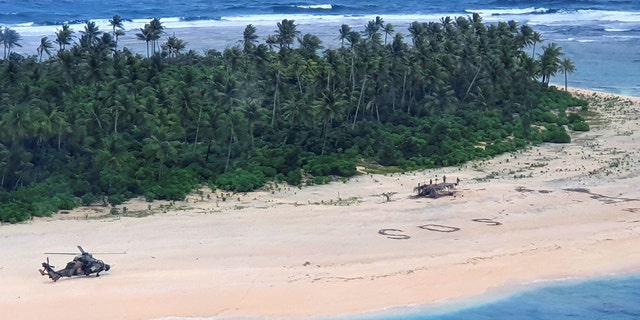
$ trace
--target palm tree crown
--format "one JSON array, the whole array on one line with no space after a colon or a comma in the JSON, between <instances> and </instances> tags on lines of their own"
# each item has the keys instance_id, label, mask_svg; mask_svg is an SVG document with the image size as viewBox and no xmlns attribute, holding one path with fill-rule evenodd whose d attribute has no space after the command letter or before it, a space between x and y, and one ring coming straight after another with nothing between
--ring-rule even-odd
<instances>
[{"instance_id":1,"label":"palm tree crown","mask_svg":"<svg viewBox=\"0 0 640 320\"><path fill-rule=\"evenodd\" d=\"M0 30L0 41L3 45L4 60L11 55L12 48L17 47L23 47L19 43L21 37L17 31L4 27L4 29Z\"/></svg>"},{"instance_id":2,"label":"palm tree crown","mask_svg":"<svg viewBox=\"0 0 640 320\"><path fill-rule=\"evenodd\" d=\"M41 40L40 44L37 49L37 51L39 56L39 60L41 63L42 59L43 53L45 53L49 56L51 56L51 50L53 46L52 42L47 38L49 37L42 37Z\"/></svg>"},{"instance_id":3,"label":"palm tree crown","mask_svg":"<svg viewBox=\"0 0 640 320\"><path fill-rule=\"evenodd\" d=\"M560 61L559 66L560 71L564 73L565 87L565 91L567 91L568 87L567 74L575 72L576 68L572 60L566 57L565 57Z\"/></svg>"},{"instance_id":4,"label":"palm tree crown","mask_svg":"<svg viewBox=\"0 0 640 320\"><path fill-rule=\"evenodd\" d=\"M120 16L118 15L114 15L109 21L109 22L112 27L112 31L114 39L115 37L116 48L117 46L119 36L121 36L125 34L124 29L124 25L122 20Z\"/></svg>"},{"instance_id":5,"label":"palm tree crown","mask_svg":"<svg viewBox=\"0 0 640 320\"><path fill-rule=\"evenodd\" d=\"M68 24L64 24L61 29L56 32L56 39L54 40L59 46L59 50L61 51L65 50L66 45L70 45L73 35L74 31L73 30Z\"/></svg>"}]
</instances>

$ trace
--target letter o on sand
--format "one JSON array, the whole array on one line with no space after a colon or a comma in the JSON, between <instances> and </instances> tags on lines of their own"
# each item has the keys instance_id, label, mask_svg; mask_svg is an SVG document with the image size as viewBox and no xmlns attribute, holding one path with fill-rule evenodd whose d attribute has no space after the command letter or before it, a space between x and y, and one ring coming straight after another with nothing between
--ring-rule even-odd
<instances>
[{"instance_id":1,"label":"letter o on sand","mask_svg":"<svg viewBox=\"0 0 640 320\"><path fill-rule=\"evenodd\" d=\"M417 227L419 228L431 231L442 232L455 232L460 230L460 228L449 226L434 224L425 224L427 225L422 225Z\"/></svg>"}]
</instances>

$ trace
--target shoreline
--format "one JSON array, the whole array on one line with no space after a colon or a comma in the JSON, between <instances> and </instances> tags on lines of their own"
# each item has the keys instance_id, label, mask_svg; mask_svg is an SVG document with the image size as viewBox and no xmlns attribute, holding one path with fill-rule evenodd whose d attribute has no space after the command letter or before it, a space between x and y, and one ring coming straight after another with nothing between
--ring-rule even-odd
<instances>
[{"instance_id":1,"label":"shoreline","mask_svg":"<svg viewBox=\"0 0 640 320\"><path fill-rule=\"evenodd\" d=\"M493 305L500 305L503 301L511 299L520 295L524 295L541 290L567 286L580 286L587 283L594 282L627 280L631 279L634 280L640 278L640 273L618 273L614 274L604 275L584 278L580 277L576 278L553 279L541 281L533 282L529 284L515 285L499 288L494 288L481 295L467 298L462 298L422 305L404 306L392 307L381 310L360 313L358 314L346 314L333 317L319 318L313 318L317 320L346 319L358 320L395 319L401 319L404 317L418 317L428 319L436 318L442 316L449 316L453 313L463 312L466 310L480 308ZM191 318L165 318L173 320L188 320ZM166 320L164 319L153 319L155 320ZM259 319L257 318L246 318L249 319Z\"/></svg>"},{"instance_id":2,"label":"shoreline","mask_svg":"<svg viewBox=\"0 0 640 320\"><path fill-rule=\"evenodd\" d=\"M345 319L364 320L387 319L385 318L401 319L401 317L410 317L414 316L427 317L436 317L470 309L480 308L489 305L498 304L502 301L510 299L516 296L552 287L571 286L578 286L582 284L597 281L610 281L640 278L640 272L634 272L632 273L616 273L605 275L557 279L551 279L539 281L534 281L527 284L512 284L504 287L492 288L480 295L470 297L458 298L426 304L389 307L388 308L355 314L344 314L332 317L312 318L316 320ZM175 318L175 320L187 320L190 318ZM257 318L246 318L248 319L259 319ZM163 319L153 319L156 320L165 320Z\"/></svg>"},{"instance_id":3,"label":"shoreline","mask_svg":"<svg viewBox=\"0 0 640 320\"><path fill-rule=\"evenodd\" d=\"M113 216L106 207L86 207L20 224L0 226L0 257L11 257L0 261L0 308L10 319L73 319L91 314L94 319L160 319L169 317L272 318L313 318L366 315L401 308L416 308L479 301L495 293L509 294L539 283L567 278L586 279L611 275L640 274L640 155L636 147L640 134L640 98L595 93L599 104L589 132L573 133L571 144L546 144L485 160L474 161L461 166L386 175L363 174L347 181L300 188L273 184L258 192L238 194L207 190L191 195L183 202L145 202L138 198L118 207L128 207L128 216ZM46 259L44 252L74 252L76 244L91 252L127 252L122 255L94 255L114 267L99 278L65 278L54 283L36 273L40 263ZM454 196L436 199L412 197L414 185L443 176L462 179ZM71 257L49 256L53 265L62 266ZM594 92L574 88L570 90L592 96ZM383 194L391 194L389 202Z\"/></svg>"}]
</instances>

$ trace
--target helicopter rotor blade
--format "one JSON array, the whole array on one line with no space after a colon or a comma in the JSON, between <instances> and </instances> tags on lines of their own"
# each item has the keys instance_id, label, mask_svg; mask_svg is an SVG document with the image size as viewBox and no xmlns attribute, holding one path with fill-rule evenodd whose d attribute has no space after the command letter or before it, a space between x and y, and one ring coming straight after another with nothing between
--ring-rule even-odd
<instances>
[{"instance_id":1,"label":"helicopter rotor blade","mask_svg":"<svg viewBox=\"0 0 640 320\"><path fill-rule=\"evenodd\" d=\"M57 252L46 252L42 254L53 255L78 255L78 253ZM95 254L104 255L113 254L127 254L126 250L122 252L95 252L91 254Z\"/></svg>"},{"instance_id":2,"label":"helicopter rotor blade","mask_svg":"<svg viewBox=\"0 0 640 320\"><path fill-rule=\"evenodd\" d=\"M73 253L57 252L46 252L42 254L53 255L78 255L77 253Z\"/></svg>"},{"instance_id":3,"label":"helicopter rotor blade","mask_svg":"<svg viewBox=\"0 0 640 320\"><path fill-rule=\"evenodd\" d=\"M113 254L113 255L122 254L127 254L127 252L125 251L121 252L94 252L90 254L104 255L108 255Z\"/></svg>"},{"instance_id":4,"label":"helicopter rotor blade","mask_svg":"<svg viewBox=\"0 0 640 320\"><path fill-rule=\"evenodd\" d=\"M55 266L52 266L49 261L49 257L47 257L47 264L50 268L54 269L52 268L55 268Z\"/></svg>"}]
</instances>

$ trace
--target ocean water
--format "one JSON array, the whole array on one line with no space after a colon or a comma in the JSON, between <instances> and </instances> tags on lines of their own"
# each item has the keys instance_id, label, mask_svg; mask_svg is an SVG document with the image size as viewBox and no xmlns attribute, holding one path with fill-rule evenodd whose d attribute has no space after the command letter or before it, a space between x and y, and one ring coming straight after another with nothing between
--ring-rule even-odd
<instances>
[{"instance_id":1,"label":"ocean water","mask_svg":"<svg viewBox=\"0 0 640 320\"><path fill-rule=\"evenodd\" d=\"M448 304L441 307L419 306L413 309L402 308L375 314L348 318L352 320L494 320L498 319L519 320L633 320L640 319L640 275L632 276L618 276L602 278L591 280L566 280L549 282L532 286L515 293L507 294L500 294L493 298L475 300L456 304Z\"/></svg>"},{"instance_id":2,"label":"ocean water","mask_svg":"<svg viewBox=\"0 0 640 320\"><path fill-rule=\"evenodd\" d=\"M152 18L160 18L169 35L174 35L187 41L187 48L203 52L209 49L221 50L238 44L246 24L255 24L262 39L275 31L276 23L284 19L294 19L302 33L312 33L321 37L325 48L338 47L338 27L345 22L355 30L363 30L366 23L377 16L394 25L397 32L407 35L406 29L412 21L436 21L445 16L468 16L477 11L486 23L513 20L530 25L542 34L544 42L538 45L536 53L541 53L541 46L554 42L560 45L566 55L574 61L577 71L569 76L569 86L606 92L640 96L640 1L630 0L529 0L407 0L399 1L377 0L234 0L157 1L145 0L0 0L0 27L8 27L17 31L23 38L15 52L26 55L34 55L41 38L46 36L53 40L56 32L63 23L69 23L75 31L80 31L88 20L95 21L102 31L110 31L109 19L117 14L123 17L126 35L120 38L120 45L144 54L145 44L135 39L135 33ZM640 320L640 276L606 278L583 282L567 281L555 282L501 297L480 297L474 301L449 304L445 307L421 306L394 309L375 314L350 316L349 319L369 320L414 319L444 320L455 319L532 319L603 319ZM555 84L564 84L564 77L560 75L552 79Z\"/></svg>"},{"instance_id":3,"label":"ocean water","mask_svg":"<svg viewBox=\"0 0 640 320\"><path fill-rule=\"evenodd\" d=\"M541 52L541 46L554 42L560 45L567 56L573 60L578 70L569 76L569 86L606 92L640 96L640 1L628 0L468 0L407 0L399 1L377 0L194 0L190 1L114 0L0 0L0 24L18 31L22 37L22 47L13 51L27 55L35 55L41 37L55 38L54 33L64 23L69 23L75 31L81 31L85 21L94 20L103 32L111 29L108 20L116 14L123 17L126 35L121 38L121 45L143 54L146 46L134 36L142 26L152 18L159 18L167 30L167 35L174 35L188 42L186 48L202 52L211 49L221 50L238 44L245 26L250 23L257 27L259 35L264 39L276 29L276 23L284 19L294 19L302 33L313 33L321 38L325 48L338 47L338 27L345 22L355 30L363 30L366 23L377 16L394 25L396 31L407 35L406 29L412 21L436 21L445 16L468 16L477 11L487 23L512 20L528 24L541 33L545 41L537 46L536 54ZM564 75L557 75L551 82L564 85Z\"/></svg>"},{"instance_id":4,"label":"ocean water","mask_svg":"<svg viewBox=\"0 0 640 320\"><path fill-rule=\"evenodd\" d=\"M324 318L304 318L316 320L577 320L640 320L640 275L618 275L586 280L562 280L533 284L516 291L492 293L485 297L479 297L464 301L446 302L442 304L394 308L362 315L354 315ZM235 319L233 318L198 318L166 317L158 320L204 320ZM248 320L265 318L241 318Z\"/></svg>"}]
</instances>

